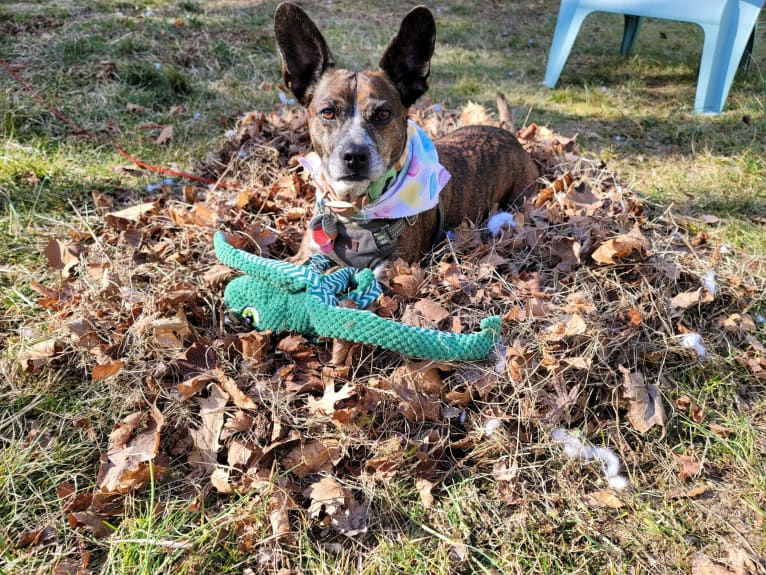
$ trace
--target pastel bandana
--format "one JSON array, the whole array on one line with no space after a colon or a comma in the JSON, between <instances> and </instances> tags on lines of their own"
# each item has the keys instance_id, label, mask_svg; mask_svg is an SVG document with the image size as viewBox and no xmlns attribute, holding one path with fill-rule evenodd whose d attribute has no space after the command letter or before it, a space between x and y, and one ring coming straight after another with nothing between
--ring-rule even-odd
<instances>
[{"instance_id":1,"label":"pastel bandana","mask_svg":"<svg viewBox=\"0 0 766 575\"><path fill-rule=\"evenodd\" d=\"M413 216L436 207L439 201L439 194L451 178L448 171L439 163L437 151L433 143L424 131L412 122L408 120L408 154L404 165L395 178L381 193L379 199L362 207L351 217L365 219L396 219ZM317 154L312 153L299 159L299 163L319 182L329 185L321 166L321 162ZM323 206L327 192L320 187L317 199L319 207ZM382 179L389 179L387 173Z\"/></svg>"}]
</instances>

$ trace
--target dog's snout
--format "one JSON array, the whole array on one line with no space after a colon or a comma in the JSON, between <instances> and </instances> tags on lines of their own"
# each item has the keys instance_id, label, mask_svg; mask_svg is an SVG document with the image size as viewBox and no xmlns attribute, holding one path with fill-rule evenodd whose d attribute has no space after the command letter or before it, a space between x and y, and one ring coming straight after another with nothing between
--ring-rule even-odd
<instances>
[{"instance_id":1,"label":"dog's snout","mask_svg":"<svg viewBox=\"0 0 766 575\"><path fill-rule=\"evenodd\" d=\"M370 152L368 147L363 145L352 144L345 149L342 157L343 161L348 169L354 172L363 171L367 169L370 162Z\"/></svg>"}]
</instances>

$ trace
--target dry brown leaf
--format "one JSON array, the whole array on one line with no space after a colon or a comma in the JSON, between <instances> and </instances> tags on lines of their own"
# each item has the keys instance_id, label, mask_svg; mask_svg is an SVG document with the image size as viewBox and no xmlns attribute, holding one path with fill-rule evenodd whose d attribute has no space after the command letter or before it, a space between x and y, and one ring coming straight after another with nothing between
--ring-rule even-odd
<instances>
[{"instance_id":1,"label":"dry brown leaf","mask_svg":"<svg viewBox=\"0 0 766 575\"><path fill-rule=\"evenodd\" d=\"M418 492L421 502L425 508L429 509L433 507L434 499L432 492L432 488L434 487L434 483L424 478L415 478L415 486Z\"/></svg>"},{"instance_id":2,"label":"dry brown leaf","mask_svg":"<svg viewBox=\"0 0 766 575\"><path fill-rule=\"evenodd\" d=\"M80 256L86 251L80 244L70 243L64 244L52 238L44 250L49 266L54 269L61 272L63 279L71 277L73 269L80 263Z\"/></svg>"},{"instance_id":3,"label":"dry brown leaf","mask_svg":"<svg viewBox=\"0 0 766 575\"><path fill-rule=\"evenodd\" d=\"M208 386L211 382L218 381L217 370L211 370L195 376L178 384L177 389L183 398L186 399L198 394Z\"/></svg>"},{"instance_id":4,"label":"dry brown leaf","mask_svg":"<svg viewBox=\"0 0 766 575\"><path fill-rule=\"evenodd\" d=\"M102 455L97 481L100 492L105 494L116 493L122 494L127 493L143 485L152 478L158 478L165 470L154 461L158 453L160 442L160 433L165 419L155 406L147 412L137 412L130 415L117 425L110 435L108 451Z\"/></svg>"},{"instance_id":5,"label":"dry brown leaf","mask_svg":"<svg viewBox=\"0 0 766 575\"><path fill-rule=\"evenodd\" d=\"M67 517L70 527L74 528L80 526L84 526L91 530L92 534L96 537L100 538L109 536L114 532L113 528L109 527L106 522L93 511L81 511L68 514Z\"/></svg>"},{"instance_id":6,"label":"dry brown leaf","mask_svg":"<svg viewBox=\"0 0 766 575\"><path fill-rule=\"evenodd\" d=\"M757 327L752 317L748 314L733 313L727 317L716 321L716 326L723 328L726 332L731 334L752 333L756 331Z\"/></svg>"},{"instance_id":7,"label":"dry brown leaf","mask_svg":"<svg viewBox=\"0 0 766 575\"><path fill-rule=\"evenodd\" d=\"M37 343L28 348L26 348L19 354L18 359L21 367L25 373L35 373L48 365L61 354L64 348L64 343L57 339L51 338Z\"/></svg>"},{"instance_id":8,"label":"dry brown leaf","mask_svg":"<svg viewBox=\"0 0 766 575\"><path fill-rule=\"evenodd\" d=\"M670 305L671 309L677 311L684 310L696 305L713 301L713 296L706 290L699 288L699 289L682 292L674 296L670 301Z\"/></svg>"},{"instance_id":9,"label":"dry brown leaf","mask_svg":"<svg viewBox=\"0 0 766 575\"><path fill-rule=\"evenodd\" d=\"M634 251L641 255L644 249L645 237L644 241L632 231L631 233L622 235L604 242L595 250L591 256L594 261L600 264L607 265L612 265L617 263L621 260L628 258Z\"/></svg>"},{"instance_id":10,"label":"dry brown leaf","mask_svg":"<svg viewBox=\"0 0 766 575\"><path fill-rule=\"evenodd\" d=\"M709 492L709 488L705 484L700 484L686 490L678 492L674 492L670 494L670 497L675 498L695 498L705 494Z\"/></svg>"},{"instance_id":11,"label":"dry brown leaf","mask_svg":"<svg viewBox=\"0 0 766 575\"><path fill-rule=\"evenodd\" d=\"M164 126L160 133L154 141L154 144L161 145L169 141L173 138L174 132L174 128L172 124L170 125Z\"/></svg>"},{"instance_id":12,"label":"dry brown leaf","mask_svg":"<svg viewBox=\"0 0 766 575\"><path fill-rule=\"evenodd\" d=\"M256 331L251 331L237 335L242 345L242 357L246 360L258 364L262 362L271 348L272 343L271 332L267 331L262 332Z\"/></svg>"},{"instance_id":13,"label":"dry brown leaf","mask_svg":"<svg viewBox=\"0 0 766 575\"><path fill-rule=\"evenodd\" d=\"M325 476L318 482L311 485L304 490L304 495L311 500L309 507L309 516L319 521L324 525L329 525L344 535L352 537L366 533L368 521L367 507L366 502L358 503L351 490L342 486L333 476Z\"/></svg>"},{"instance_id":14,"label":"dry brown leaf","mask_svg":"<svg viewBox=\"0 0 766 575\"><path fill-rule=\"evenodd\" d=\"M331 476L326 476L306 488L304 495L310 498L311 502L309 509L309 516L315 519L319 519L324 515L332 516L340 511L344 505L345 497L344 490L338 480Z\"/></svg>"},{"instance_id":15,"label":"dry brown leaf","mask_svg":"<svg viewBox=\"0 0 766 575\"><path fill-rule=\"evenodd\" d=\"M585 503L594 507L600 507L619 508L624 506L625 504L616 494L613 490L600 490L585 495Z\"/></svg>"},{"instance_id":16,"label":"dry brown leaf","mask_svg":"<svg viewBox=\"0 0 766 575\"><path fill-rule=\"evenodd\" d=\"M189 464L201 475L211 475L216 468L218 453L221 449L220 436L223 427L225 410L226 405L230 396L217 384L210 384L210 396L206 398L200 397L195 398L199 405L201 421L199 427L189 429L193 442L193 449L189 457Z\"/></svg>"},{"instance_id":17,"label":"dry brown leaf","mask_svg":"<svg viewBox=\"0 0 766 575\"><path fill-rule=\"evenodd\" d=\"M420 421L424 420L436 421L440 420L440 397L444 383L439 371L439 367L449 367L443 364L427 361L421 362L409 362L397 368L392 375L390 382L391 388L400 400L399 411L406 418L413 421Z\"/></svg>"},{"instance_id":18,"label":"dry brown leaf","mask_svg":"<svg viewBox=\"0 0 766 575\"><path fill-rule=\"evenodd\" d=\"M288 493L284 491L275 489L271 494L267 502L267 506L269 510L269 518L272 530L272 536L278 540L283 540L290 536L290 526L289 511L296 507L295 503Z\"/></svg>"},{"instance_id":19,"label":"dry brown leaf","mask_svg":"<svg viewBox=\"0 0 766 575\"><path fill-rule=\"evenodd\" d=\"M691 456L682 454L673 454L679 467L678 476L680 481L683 482L697 475L701 470L703 465L701 461Z\"/></svg>"},{"instance_id":20,"label":"dry brown leaf","mask_svg":"<svg viewBox=\"0 0 766 575\"><path fill-rule=\"evenodd\" d=\"M99 364L94 366L92 370L92 381L95 382L100 381L118 373L121 371L123 365L123 361L119 360L106 364Z\"/></svg>"},{"instance_id":21,"label":"dry brown leaf","mask_svg":"<svg viewBox=\"0 0 766 575\"><path fill-rule=\"evenodd\" d=\"M735 433L733 429L713 423L709 426L710 431L717 436L722 438L726 438Z\"/></svg>"},{"instance_id":22,"label":"dry brown leaf","mask_svg":"<svg viewBox=\"0 0 766 575\"><path fill-rule=\"evenodd\" d=\"M105 215L108 224L113 225L117 223L117 220L122 220L126 222L137 223L146 215L151 213L155 213L159 208L158 202L153 201L142 203L114 212Z\"/></svg>"},{"instance_id":23,"label":"dry brown leaf","mask_svg":"<svg viewBox=\"0 0 766 575\"><path fill-rule=\"evenodd\" d=\"M339 390L335 391L335 385L334 378L325 378L325 388L322 398L316 399L310 396L307 401L307 406L310 412L316 414L332 415L335 412L337 403L351 398L356 395L356 389L352 383L346 382Z\"/></svg>"},{"instance_id":24,"label":"dry brown leaf","mask_svg":"<svg viewBox=\"0 0 766 575\"><path fill-rule=\"evenodd\" d=\"M567 237L558 236L551 239L550 247L553 263L558 269L565 272L573 269L581 263L580 252L582 247L580 242L576 239Z\"/></svg>"},{"instance_id":25,"label":"dry brown leaf","mask_svg":"<svg viewBox=\"0 0 766 575\"><path fill-rule=\"evenodd\" d=\"M641 433L645 433L655 425L660 425L664 432L666 417L659 389L656 384L646 384L641 373L633 372L621 365L618 369L623 373L622 395L628 406L627 418L632 426Z\"/></svg>"},{"instance_id":26,"label":"dry brown leaf","mask_svg":"<svg viewBox=\"0 0 766 575\"><path fill-rule=\"evenodd\" d=\"M327 438L323 439L307 441L293 448L282 457L281 464L284 469L293 473L301 479L312 473L323 472L330 472L341 459L340 443L335 439Z\"/></svg>"},{"instance_id":27,"label":"dry brown leaf","mask_svg":"<svg viewBox=\"0 0 766 575\"><path fill-rule=\"evenodd\" d=\"M565 338L585 334L587 330L587 324L580 314L574 313L566 321L562 321L547 327L541 335L543 340L553 342L560 341Z\"/></svg>"},{"instance_id":28,"label":"dry brown leaf","mask_svg":"<svg viewBox=\"0 0 766 575\"><path fill-rule=\"evenodd\" d=\"M229 494L234 493L234 486L229 481L229 470L226 468L218 466L213 471L210 476L210 484L220 493Z\"/></svg>"},{"instance_id":29,"label":"dry brown leaf","mask_svg":"<svg viewBox=\"0 0 766 575\"><path fill-rule=\"evenodd\" d=\"M220 384L222 389L229 395L235 405L240 409L253 410L258 409L258 404L240 390L235 381L220 370L214 370L217 380Z\"/></svg>"},{"instance_id":30,"label":"dry brown leaf","mask_svg":"<svg viewBox=\"0 0 766 575\"><path fill-rule=\"evenodd\" d=\"M766 569L760 564L749 557L745 551L739 548L730 548L728 552L728 556L727 560L714 560L707 556L701 553L697 553L692 560L691 575L762 575L766 574Z\"/></svg>"},{"instance_id":31,"label":"dry brown leaf","mask_svg":"<svg viewBox=\"0 0 766 575\"><path fill-rule=\"evenodd\" d=\"M438 324L445 319L450 316L450 313L441 305L429 299L420 299L414 304L416 309L428 320L434 324Z\"/></svg>"}]
</instances>

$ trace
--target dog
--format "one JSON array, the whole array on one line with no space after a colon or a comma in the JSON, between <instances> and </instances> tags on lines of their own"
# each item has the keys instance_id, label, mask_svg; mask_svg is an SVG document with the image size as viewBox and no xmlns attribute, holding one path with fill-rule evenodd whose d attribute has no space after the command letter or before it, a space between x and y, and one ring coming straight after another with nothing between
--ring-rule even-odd
<instances>
[{"instance_id":1,"label":"dog","mask_svg":"<svg viewBox=\"0 0 766 575\"><path fill-rule=\"evenodd\" d=\"M475 222L486 217L494 206L514 204L532 194L540 171L510 131L488 126L466 126L432 142L422 130L408 121L408 109L427 91L431 59L434 51L436 27L432 13L424 5L413 8L403 19L398 32L385 49L377 70L352 71L338 68L325 39L309 16L299 6L286 2L276 7L274 24L277 50L281 65L283 84L307 110L308 129L314 153L300 161L315 178L318 192L315 212L293 262L302 262L315 253L324 253L338 264L360 268L370 267L380 279L389 263L399 257L410 263L420 260L447 231L468 218Z\"/></svg>"}]
</instances>

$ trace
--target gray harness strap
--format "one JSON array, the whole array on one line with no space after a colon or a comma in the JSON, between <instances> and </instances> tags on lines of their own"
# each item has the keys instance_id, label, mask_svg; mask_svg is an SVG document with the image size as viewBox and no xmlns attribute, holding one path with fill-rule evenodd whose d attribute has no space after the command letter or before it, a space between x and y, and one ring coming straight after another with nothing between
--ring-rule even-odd
<instances>
[{"instance_id":1,"label":"gray harness strap","mask_svg":"<svg viewBox=\"0 0 766 575\"><path fill-rule=\"evenodd\" d=\"M338 235L334 243L334 251L327 255L339 264L359 268L372 267L393 253L396 241L403 232L417 221L417 215L393 220L377 220L344 222L338 221Z\"/></svg>"}]
</instances>

